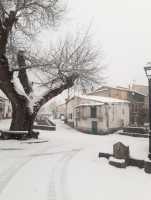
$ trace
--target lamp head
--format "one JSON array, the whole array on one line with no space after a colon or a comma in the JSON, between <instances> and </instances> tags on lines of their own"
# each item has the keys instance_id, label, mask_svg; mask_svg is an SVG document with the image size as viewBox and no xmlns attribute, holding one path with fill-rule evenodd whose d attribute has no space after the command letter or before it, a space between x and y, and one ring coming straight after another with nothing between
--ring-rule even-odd
<instances>
[{"instance_id":1,"label":"lamp head","mask_svg":"<svg viewBox=\"0 0 151 200\"><path fill-rule=\"evenodd\" d=\"M144 68L146 75L149 81L150 79L151 81L151 62L148 62L145 66Z\"/></svg>"}]
</instances>

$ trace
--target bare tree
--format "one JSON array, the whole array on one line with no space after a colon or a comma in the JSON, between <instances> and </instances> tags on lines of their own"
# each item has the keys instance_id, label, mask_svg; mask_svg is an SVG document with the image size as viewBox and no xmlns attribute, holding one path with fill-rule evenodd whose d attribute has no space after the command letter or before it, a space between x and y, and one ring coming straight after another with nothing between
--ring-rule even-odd
<instances>
[{"instance_id":1,"label":"bare tree","mask_svg":"<svg viewBox=\"0 0 151 200\"><path fill-rule=\"evenodd\" d=\"M25 52L22 50L17 49L15 45L17 41L25 41L25 39L32 40L32 37L40 31L41 27L52 26L61 18L64 8L59 0L15 0L10 1L0 0L0 88L11 101L13 111L12 116L11 130L25 130L32 131L33 123L38 111L39 111L40 107L66 89L72 87L75 81L81 82L83 84L90 82L95 82L100 79L95 77L99 74L100 67L98 64L98 52L91 45L87 33L83 39L77 38L73 40L71 39L67 39L63 42L59 43L56 48L48 50L47 55L42 57L35 55L30 52Z\"/></svg>"}]
</instances>

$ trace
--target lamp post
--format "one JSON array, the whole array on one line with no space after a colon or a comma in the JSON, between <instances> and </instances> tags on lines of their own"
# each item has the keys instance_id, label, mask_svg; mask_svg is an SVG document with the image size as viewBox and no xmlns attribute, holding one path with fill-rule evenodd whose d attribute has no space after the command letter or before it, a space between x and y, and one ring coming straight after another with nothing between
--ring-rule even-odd
<instances>
[{"instance_id":1,"label":"lamp post","mask_svg":"<svg viewBox=\"0 0 151 200\"><path fill-rule=\"evenodd\" d=\"M149 93L149 153L148 157L151 161L151 62L148 62L144 68L146 75L148 79Z\"/></svg>"}]
</instances>

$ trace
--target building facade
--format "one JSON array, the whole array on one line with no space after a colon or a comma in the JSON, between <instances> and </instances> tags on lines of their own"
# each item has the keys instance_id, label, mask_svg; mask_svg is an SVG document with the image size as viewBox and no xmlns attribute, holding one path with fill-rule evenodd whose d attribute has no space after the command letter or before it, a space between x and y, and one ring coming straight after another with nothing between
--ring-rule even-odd
<instances>
[{"instance_id":1,"label":"building facade","mask_svg":"<svg viewBox=\"0 0 151 200\"><path fill-rule=\"evenodd\" d=\"M81 95L82 96L78 96L74 97L67 102L67 122L70 126L74 127L79 130L84 132L96 134L104 134L104 133L116 130L122 127L125 127L129 125L129 103L128 101L124 101L111 98L107 98L95 96Z\"/></svg>"},{"instance_id":2,"label":"building facade","mask_svg":"<svg viewBox=\"0 0 151 200\"><path fill-rule=\"evenodd\" d=\"M11 104L7 97L5 96L3 92L0 91L0 119L11 118L12 114L12 109Z\"/></svg>"},{"instance_id":3,"label":"building facade","mask_svg":"<svg viewBox=\"0 0 151 200\"><path fill-rule=\"evenodd\" d=\"M130 125L137 126L142 126L147 120L148 113L147 110L148 101L146 96L145 94L140 92L141 91L136 91L131 89L119 87L115 88L114 87L102 86L102 87L98 89L94 92L89 94L90 95L102 96L115 98L123 100L126 100L130 102Z\"/></svg>"},{"instance_id":4,"label":"building facade","mask_svg":"<svg viewBox=\"0 0 151 200\"><path fill-rule=\"evenodd\" d=\"M65 119L66 115L66 104L65 103L63 104L58 105L56 110L57 114L57 118L64 119Z\"/></svg>"}]
</instances>

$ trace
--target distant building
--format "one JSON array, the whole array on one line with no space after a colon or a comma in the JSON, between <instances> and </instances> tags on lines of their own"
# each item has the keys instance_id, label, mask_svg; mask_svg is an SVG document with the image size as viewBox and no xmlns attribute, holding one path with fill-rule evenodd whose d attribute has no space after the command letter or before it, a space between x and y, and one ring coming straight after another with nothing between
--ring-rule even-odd
<instances>
[{"instance_id":1,"label":"distant building","mask_svg":"<svg viewBox=\"0 0 151 200\"><path fill-rule=\"evenodd\" d=\"M140 94L144 95L145 99L145 101L144 105L146 110L148 111L149 109L149 90L148 86L135 84L132 84L131 89L132 90L133 90L140 93Z\"/></svg>"},{"instance_id":2,"label":"distant building","mask_svg":"<svg viewBox=\"0 0 151 200\"><path fill-rule=\"evenodd\" d=\"M98 134L102 134L105 132L116 130L122 127L125 127L129 125L129 102L127 101L116 99L104 97L97 96L81 95L80 96L76 96L68 100L66 104L67 106L67 122L70 126L74 127L79 130L90 133Z\"/></svg>"},{"instance_id":3,"label":"distant building","mask_svg":"<svg viewBox=\"0 0 151 200\"><path fill-rule=\"evenodd\" d=\"M12 116L12 107L10 101L7 99L5 99L5 103L4 108L3 118L11 118Z\"/></svg>"},{"instance_id":4,"label":"distant building","mask_svg":"<svg viewBox=\"0 0 151 200\"><path fill-rule=\"evenodd\" d=\"M50 118L52 118L52 113L49 108L49 105L45 105L41 107L36 117L37 120L42 120Z\"/></svg>"},{"instance_id":5,"label":"distant building","mask_svg":"<svg viewBox=\"0 0 151 200\"><path fill-rule=\"evenodd\" d=\"M2 119L4 115L5 105L5 101L1 96L0 99L0 119Z\"/></svg>"},{"instance_id":6,"label":"distant building","mask_svg":"<svg viewBox=\"0 0 151 200\"><path fill-rule=\"evenodd\" d=\"M8 99L2 91L0 91L0 119L11 118L12 114L12 109L10 101Z\"/></svg>"},{"instance_id":7,"label":"distant building","mask_svg":"<svg viewBox=\"0 0 151 200\"><path fill-rule=\"evenodd\" d=\"M132 90L136 91L144 95L144 96L148 96L149 91L147 90L149 90L148 87L149 86L135 84L132 84L131 89Z\"/></svg>"},{"instance_id":8,"label":"distant building","mask_svg":"<svg viewBox=\"0 0 151 200\"><path fill-rule=\"evenodd\" d=\"M101 86L103 87L97 89L97 90L92 93L88 94L91 95L102 96L107 97L118 98L116 99L126 100L130 102L130 124L133 125L142 126L147 120L147 112L148 98L145 93L144 94L141 90L143 87L138 90L138 86L137 89L133 87L133 88L114 87L105 86Z\"/></svg>"},{"instance_id":9,"label":"distant building","mask_svg":"<svg viewBox=\"0 0 151 200\"><path fill-rule=\"evenodd\" d=\"M57 114L57 118L63 119L64 118L65 120L66 116L66 104L65 103L63 104L58 105L56 110Z\"/></svg>"}]
</instances>

